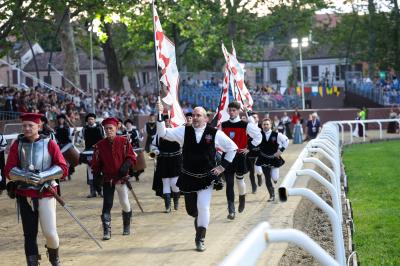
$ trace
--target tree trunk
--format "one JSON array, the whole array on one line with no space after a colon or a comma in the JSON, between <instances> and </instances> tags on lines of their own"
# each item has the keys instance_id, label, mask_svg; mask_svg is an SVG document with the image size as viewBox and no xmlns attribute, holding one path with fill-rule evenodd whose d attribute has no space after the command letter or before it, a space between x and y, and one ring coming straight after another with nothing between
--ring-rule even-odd
<instances>
[{"instance_id":1,"label":"tree trunk","mask_svg":"<svg viewBox=\"0 0 400 266\"><path fill-rule=\"evenodd\" d=\"M58 38L60 42L62 51L65 59L63 71L64 77L80 88L79 69L79 61L78 54L76 49L73 28L70 22L70 12L68 9L68 15L64 19L61 25L59 35L58 33ZM58 25L60 23L63 17L65 9L65 6L59 6L54 9L55 14L55 18Z\"/></svg>"},{"instance_id":2,"label":"tree trunk","mask_svg":"<svg viewBox=\"0 0 400 266\"><path fill-rule=\"evenodd\" d=\"M374 77L375 69L375 61L376 35L374 23L375 19L375 8L374 1L372 0L368 0L369 21L368 26L369 41L368 54L368 75L371 79Z\"/></svg>"},{"instance_id":3,"label":"tree trunk","mask_svg":"<svg viewBox=\"0 0 400 266\"><path fill-rule=\"evenodd\" d=\"M102 44L103 51L106 63L110 89L117 91L119 91L123 89L123 78L121 72L120 65L118 61L114 46L113 47L112 37L112 33L111 24L107 23L105 23L104 27L105 33L106 33L108 37L106 42Z\"/></svg>"}]
</instances>

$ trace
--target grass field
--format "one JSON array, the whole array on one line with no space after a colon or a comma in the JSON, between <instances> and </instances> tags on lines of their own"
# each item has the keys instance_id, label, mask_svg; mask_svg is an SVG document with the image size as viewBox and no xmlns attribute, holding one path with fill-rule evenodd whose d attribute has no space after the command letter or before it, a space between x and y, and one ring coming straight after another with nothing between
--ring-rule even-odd
<instances>
[{"instance_id":1,"label":"grass field","mask_svg":"<svg viewBox=\"0 0 400 266\"><path fill-rule=\"evenodd\" d=\"M355 230L354 240L361 265L400 265L400 155L400 141L389 141L370 144L356 145L345 148L343 159L348 179L349 192L348 197L352 203L355 226Z\"/></svg>"}]
</instances>

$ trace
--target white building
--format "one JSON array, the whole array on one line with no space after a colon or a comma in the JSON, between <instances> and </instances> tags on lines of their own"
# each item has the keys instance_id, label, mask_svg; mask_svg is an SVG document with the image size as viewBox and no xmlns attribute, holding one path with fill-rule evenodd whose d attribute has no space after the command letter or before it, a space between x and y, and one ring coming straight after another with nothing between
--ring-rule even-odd
<instances>
[{"instance_id":1,"label":"white building","mask_svg":"<svg viewBox=\"0 0 400 266\"><path fill-rule=\"evenodd\" d=\"M329 49L325 47L320 47L317 50L309 51L303 48L303 76L305 87L310 87L318 85L321 81L325 80L338 87L344 87L346 67L346 59L334 56L329 54ZM259 62L248 62L245 64L246 74L246 80L250 82L251 85L271 85L274 87L279 87L288 88L288 79L292 72L292 67L290 61L280 55L278 47L271 45L265 49L264 60L260 60ZM297 55L298 84L300 85L300 67L299 56ZM356 70L363 67L356 64Z\"/></svg>"}]
</instances>

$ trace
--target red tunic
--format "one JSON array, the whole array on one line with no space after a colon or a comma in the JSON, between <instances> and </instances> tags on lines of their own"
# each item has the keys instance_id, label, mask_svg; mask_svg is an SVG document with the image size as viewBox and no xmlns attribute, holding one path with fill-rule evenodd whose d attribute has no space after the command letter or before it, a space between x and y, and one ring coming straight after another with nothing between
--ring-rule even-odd
<instances>
[{"instance_id":1,"label":"red tunic","mask_svg":"<svg viewBox=\"0 0 400 266\"><path fill-rule=\"evenodd\" d=\"M91 166L94 174L102 173L104 178L104 182L112 181L114 183L121 183L125 181L118 179L118 174L121 167L123 163L127 160L131 160L134 165L136 162L136 155L133 151L133 149L127 138L120 136L116 136L112 143L107 139L103 139L94 145L94 154Z\"/></svg>"},{"instance_id":2,"label":"red tunic","mask_svg":"<svg viewBox=\"0 0 400 266\"><path fill-rule=\"evenodd\" d=\"M247 136L247 122L241 121L236 122L232 122L229 120L222 123L222 130L227 136L231 138L238 147L238 149L242 149L247 148L248 139Z\"/></svg>"},{"instance_id":3,"label":"red tunic","mask_svg":"<svg viewBox=\"0 0 400 266\"><path fill-rule=\"evenodd\" d=\"M48 149L50 156L52 159L52 165L56 165L60 166L63 171L62 179L68 175L68 167L62 154L57 144L54 140L50 140L48 145ZM12 168L19 166L18 145L18 141L14 141L10 148L10 150L4 170L5 175L9 180L9 174ZM40 196L38 190L28 189L21 190L17 189L16 193L22 196L34 198L43 197L52 197L51 193L45 190Z\"/></svg>"}]
</instances>

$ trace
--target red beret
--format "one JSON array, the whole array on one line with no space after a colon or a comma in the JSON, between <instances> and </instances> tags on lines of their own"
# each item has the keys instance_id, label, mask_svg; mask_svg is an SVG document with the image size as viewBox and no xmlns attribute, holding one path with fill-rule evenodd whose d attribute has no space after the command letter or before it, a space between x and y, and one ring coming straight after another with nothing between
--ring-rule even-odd
<instances>
[{"instance_id":1,"label":"red beret","mask_svg":"<svg viewBox=\"0 0 400 266\"><path fill-rule=\"evenodd\" d=\"M108 118L107 118L102 121L102 125L104 126L108 124L109 124L113 125L117 127L119 122L119 120L115 118L111 117L110 117Z\"/></svg>"},{"instance_id":2,"label":"red beret","mask_svg":"<svg viewBox=\"0 0 400 266\"><path fill-rule=\"evenodd\" d=\"M41 122L41 117L43 116L42 114L34 113L25 113L20 116L20 117L22 121L29 121L33 122L37 124L40 124Z\"/></svg>"}]
</instances>

